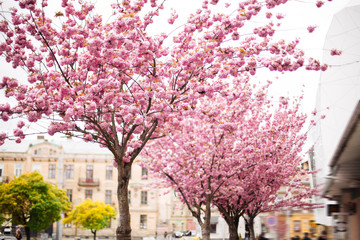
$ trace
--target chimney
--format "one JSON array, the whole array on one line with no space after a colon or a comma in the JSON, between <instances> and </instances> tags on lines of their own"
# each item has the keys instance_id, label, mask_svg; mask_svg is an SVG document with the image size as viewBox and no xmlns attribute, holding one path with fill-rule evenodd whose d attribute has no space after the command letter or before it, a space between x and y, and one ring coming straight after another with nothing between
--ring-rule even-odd
<instances>
[{"instance_id":1,"label":"chimney","mask_svg":"<svg viewBox=\"0 0 360 240\"><path fill-rule=\"evenodd\" d=\"M42 135L38 135L37 138L37 140L44 140L44 136Z\"/></svg>"}]
</instances>

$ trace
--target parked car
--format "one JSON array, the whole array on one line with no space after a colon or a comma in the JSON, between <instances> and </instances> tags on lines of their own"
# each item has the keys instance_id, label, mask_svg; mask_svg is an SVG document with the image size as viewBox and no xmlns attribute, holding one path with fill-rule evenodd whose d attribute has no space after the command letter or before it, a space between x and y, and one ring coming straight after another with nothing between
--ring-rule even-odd
<instances>
[{"instance_id":1,"label":"parked car","mask_svg":"<svg viewBox=\"0 0 360 240\"><path fill-rule=\"evenodd\" d=\"M181 238L183 235L183 233L179 231L174 231L172 235L173 237L177 238Z\"/></svg>"},{"instance_id":2,"label":"parked car","mask_svg":"<svg viewBox=\"0 0 360 240\"><path fill-rule=\"evenodd\" d=\"M15 237L11 235L11 227L5 227L3 230L3 234L0 234L0 240L16 240L16 238Z\"/></svg>"}]
</instances>

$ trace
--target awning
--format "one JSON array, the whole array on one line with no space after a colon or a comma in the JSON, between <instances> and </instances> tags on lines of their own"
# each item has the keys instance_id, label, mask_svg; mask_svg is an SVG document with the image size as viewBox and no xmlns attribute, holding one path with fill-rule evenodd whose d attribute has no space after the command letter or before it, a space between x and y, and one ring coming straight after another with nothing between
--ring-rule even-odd
<instances>
[{"instance_id":1,"label":"awning","mask_svg":"<svg viewBox=\"0 0 360 240\"><path fill-rule=\"evenodd\" d=\"M340 200L344 190L348 190L360 188L360 101L359 101L351 118L340 141L333 157L330 163L331 170L331 174L327 177L328 179L326 186L324 190L324 195L332 199L336 200Z\"/></svg>"}]
</instances>

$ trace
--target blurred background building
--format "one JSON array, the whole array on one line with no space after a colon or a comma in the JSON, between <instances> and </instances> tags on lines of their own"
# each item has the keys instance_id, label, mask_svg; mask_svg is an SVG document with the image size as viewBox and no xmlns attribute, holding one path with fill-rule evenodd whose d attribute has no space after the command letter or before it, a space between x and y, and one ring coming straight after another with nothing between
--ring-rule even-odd
<instances>
[{"instance_id":1,"label":"blurred background building","mask_svg":"<svg viewBox=\"0 0 360 240\"><path fill-rule=\"evenodd\" d=\"M109 204L118 209L117 196L117 169L113 167L113 155L105 148L101 148L96 144L75 141L70 138L60 141L49 141L42 136L38 136L37 140L26 140L19 144L9 141L0 147L0 182L8 182L25 172L38 171L43 175L45 181L55 184L66 191L67 195L73 206L77 205L88 198ZM128 195L130 206L131 217L132 237L136 239L147 237L169 238L174 234L191 231L192 235L200 234L200 227L187 209L176 196L171 189L160 189L150 186L153 180L146 169L135 163L132 168ZM57 239L72 239L76 236L82 238L92 238L93 236L90 230L78 229L70 225L63 225L59 222L52 225L46 232ZM216 239L223 239L228 238L228 227L214 207L211 220L211 238ZM98 238L115 238L118 220L112 220L110 225L97 233ZM239 229L244 237L245 225L243 221Z\"/></svg>"},{"instance_id":2,"label":"blurred background building","mask_svg":"<svg viewBox=\"0 0 360 240\"><path fill-rule=\"evenodd\" d=\"M334 16L325 40L323 61L330 65L329 69L321 74L317 96L317 110L327 117L319 122L313 133L315 145L314 150L314 158L315 168L322 170L316 175L315 184L325 184L323 193L328 199L318 197L317 201L327 204L326 208L316 210L316 223L326 226L334 226L333 231L337 239L359 239L360 233L360 217L359 210L360 184L360 132L359 116L360 82L360 0L350 0L345 8L339 10ZM332 47L342 51L342 55L334 57L330 55Z\"/></svg>"},{"instance_id":3,"label":"blurred background building","mask_svg":"<svg viewBox=\"0 0 360 240\"><path fill-rule=\"evenodd\" d=\"M117 209L117 169L113 167L113 156L108 150L91 143L69 139L63 141L51 142L39 136L37 140L29 141L23 141L20 145L10 141L0 147L0 178L1 182L7 182L25 172L38 171L43 175L45 181L55 184L66 191L68 197L74 206L89 198L95 201L100 201L113 206ZM193 219L186 210L171 194L163 195L160 190L149 186L150 180L146 169L134 164L132 169L128 195L130 204L131 222L134 237L139 238L147 236L154 236L158 233L170 232L174 230L197 230ZM63 225L58 223L46 230L50 234L57 234L56 239L67 238L74 238L75 234L79 237L92 238L92 233L88 230L76 229L70 225ZM116 234L117 220L112 220L110 226L98 232L98 237L113 238Z\"/></svg>"}]
</instances>

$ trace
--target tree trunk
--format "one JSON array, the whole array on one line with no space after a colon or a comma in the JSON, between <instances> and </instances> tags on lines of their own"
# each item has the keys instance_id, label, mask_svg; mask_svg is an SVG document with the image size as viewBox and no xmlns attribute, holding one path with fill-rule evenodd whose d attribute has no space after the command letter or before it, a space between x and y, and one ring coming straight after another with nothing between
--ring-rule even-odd
<instances>
[{"instance_id":1,"label":"tree trunk","mask_svg":"<svg viewBox=\"0 0 360 240\"><path fill-rule=\"evenodd\" d=\"M94 239L92 240L96 240L96 232L98 231L94 230L95 231L91 230L94 236Z\"/></svg>"},{"instance_id":2,"label":"tree trunk","mask_svg":"<svg viewBox=\"0 0 360 240\"><path fill-rule=\"evenodd\" d=\"M122 160L120 160L120 165L118 162L118 186L117 190L118 200L119 212L120 224L117 228L116 233L117 240L131 240L131 228L130 219L131 221L130 215L128 199L128 188L131 166L132 165L127 165L123 163L122 164Z\"/></svg>"},{"instance_id":3,"label":"tree trunk","mask_svg":"<svg viewBox=\"0 0 360 240\"><path fill-rule=\"evenodd\" d=\"M255 236L254 227L254 218L251 218L251 216L248 220L249 229L250 233L250 240L256 240Z\"/></svg>"},{"instance_id":4,"label":"tree trunk","mask_svg":"<svg viewBox=\"0 0 360 240\"><path fill-rule=\"evenodd\" d=\"M230 224L228 224L229 226L229 240L237 240L239 239L238 230L237 232L238 225L237 225L234 223Z\"/></svg>"},{"instance_id":5,"label":"tree trunk","mask_svg":"<svg viewBox=\"0 0 360 240\"><path fill-rule=\"evenodd\" d=\"M206 204L204 220L203 224L199 225L201 226L202 236L202 240L210 240L210 228L211 210L211 200L209 195L207 195L206 198Z\"/></svg>"},{"instance_id":6,"label":"tree trunk","mask_svg":"<svg viewBox=\"0 0 360 240\"><path fill-rule=\"evenodd\" d=\"M210 240L210 227L206 227L205 225L206 225L205 223L201 225L202 239L203 240Z\"/></svg>"},{"instance_id":7,"label":"tree trunk","mask_svg":"<svg viewBox=\"0 0 360 240\"><path fill-rule=\"evenodd\" d=\"M25 226L26 239L29 240L30 240L30 236L31 238L30 233L30 228L27 226Z\"/></svg>"},{"instance_id":8,"label":"tree trunk","mask_svg":"<svg viewBox=\"0 0 360 240\"><path fill-rule=\"evenodd\" d=\"M226 221L229 227L229 240L239 240L239 236L238 231L239 220L240 216L234 216L232 217L225 217L225 221Z\"/></svg>"}]
</instances>

